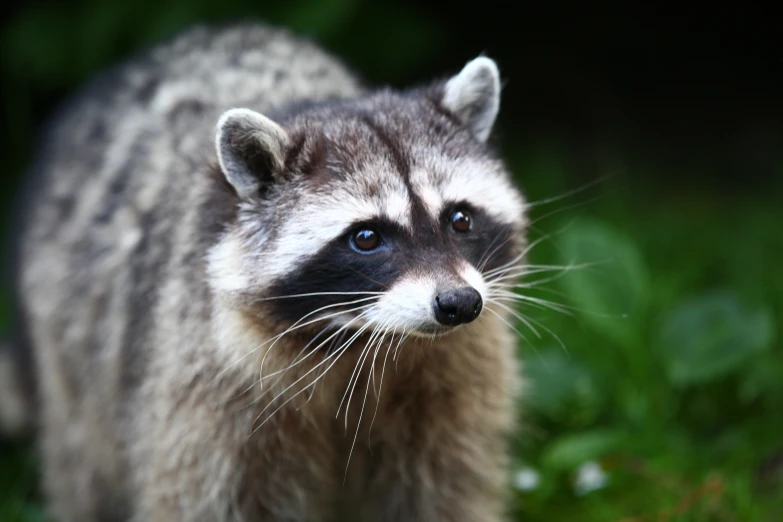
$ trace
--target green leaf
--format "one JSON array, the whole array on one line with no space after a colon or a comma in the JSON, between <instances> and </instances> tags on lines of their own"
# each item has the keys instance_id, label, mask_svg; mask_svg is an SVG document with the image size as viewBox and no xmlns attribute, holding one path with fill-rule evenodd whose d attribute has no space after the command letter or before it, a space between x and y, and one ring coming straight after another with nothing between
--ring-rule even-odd
<instances>
[{"instance_id":1,"label":"green leaf","mask_svg":"<svg viewBox=\"0 0 783 522\"><path fill-rule=\"evenodd\" d=\"M735 370L751 356L769 348L773 338L773 321L769 310L748 310L730 290L716 290L685 301L675 308L664 321L656 343L657 351L663 359L670 382L678 386L696 384L727 375Z\"/></svg>"},{"instance_id":2,"label":"green leaf","mask_svg":"<svg viewBox=\"0 0 783 522\"><path fill-rule=\"evenodd\" d=\"M755 358L747 367L743 374L739 389L739 395L743 402L748 404L755 400L762 398L770 403L779 403L783 397L783 363L775 351L769 350L762 356Z\"/></svg>"},{"instance_id":3,"label":"green leaf","mask_svg":"<svg viewBox=\"0 0 783 522\"><path fill-rule=\"evenodd\" d=\"M648 272L638 248L629 237L608 225L599 221L583 219L575 223L565 231L559 242L560 262L567 266L573 266L561 280L564 288L583 310L581 314L583 320L601 333L625 345L635 345L634 341L639 339L641 327L648 304Z\"/></svg>"},{"instance_id":4,"label":"green leaf","mask_svg":"<svg viewBox=\"0 0 783 522\"><path fill-rule=\"evenodd\" d=\"M566 435L552 442L542 456L542 462L545 467L556 470L570 470L589 460L597 459L612 451L616 451L622 448L627 436L621 431L605 429Z\"/></svg>"},{"instance_id":5,"label":"green leaf","mask_svg":"<svg viewBox=\"0 0 783 522\"><path fill-rule=\"evenodd\" d=\"M571 358L559 347L559 346L546 350L539 350L535 356L531 356L524 362L523 373L528 384L525 402L530 408L560 422L567 422L578 425L586 425L593 421L600 411L602 399L594 377L589 367Z\"/></svg>"}]
</instances>

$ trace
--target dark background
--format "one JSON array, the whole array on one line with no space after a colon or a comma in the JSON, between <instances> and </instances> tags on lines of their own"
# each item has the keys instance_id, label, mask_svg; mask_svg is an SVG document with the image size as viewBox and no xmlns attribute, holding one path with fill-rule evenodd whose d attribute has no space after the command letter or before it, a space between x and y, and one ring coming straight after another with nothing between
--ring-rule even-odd
<instances>
[{"instance_id":1,"label":"dark background","mask_svg":"<svg viewBox=\"0 0 783 522\"><path fill-rule=\"evenodd\" d=\"M783 420L777 411L783 397L781 350L783 219L783 38L779 15L737 4L722 10L712 4L680 4L676 10L626 5L623 11L555 5L540 7L499 2L361 2L357 0L259 1L164 0L155 2L37 1L4 5L0 42L2 206L9 209L17 184L34 153L36 134L55 108L96 72L192 24L253 18L288 27L315 40L345 60L372 84L403 87L455 71L482 52L498 61L505 84L497 133L505 155L531 201L586 187L582 192L534 210L535 235L566 230L533 253L534 263L558 263L611 259L612 267L570 274L549 286L565 295L541 295L588 310L568 317L540 310L520 308L557 333L520 345L528 379L536 387L525 407L525 432L519 434L517 468L537 473L538 487L518 492L517 512L525 520L776 520L782 515L780 463L783 459ZM31 520L40 518L35 482L35 454L9 442L3 454L7 478L0 475L0 519ZM580 496L573 483L584 462L597 462L609 479L604 487ZM0 323L8 327L8 314L0 311ZM4 519L3 483L8 492Z\"/></svg>"}]
</instances>

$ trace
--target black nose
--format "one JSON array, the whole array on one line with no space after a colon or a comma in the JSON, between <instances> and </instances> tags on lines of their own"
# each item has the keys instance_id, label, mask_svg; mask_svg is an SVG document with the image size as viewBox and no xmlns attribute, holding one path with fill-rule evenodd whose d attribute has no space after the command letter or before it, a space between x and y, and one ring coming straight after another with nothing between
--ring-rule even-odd
<instances>
[{"instance_id":1,"label":"black nose","mask_svg":"<svg viewBox=\"0 0 783 522\"><path fill-rule=\"evenodd\" d=\"M468 323L476 319L479 315L482 309L483 302L480 294L473 287L465 287L461 288L446 290L441 292L436 296L434 303L434 310L437 321L442 324L448 326L455 326L461 324Z\"/></svg>"}]
</instances>

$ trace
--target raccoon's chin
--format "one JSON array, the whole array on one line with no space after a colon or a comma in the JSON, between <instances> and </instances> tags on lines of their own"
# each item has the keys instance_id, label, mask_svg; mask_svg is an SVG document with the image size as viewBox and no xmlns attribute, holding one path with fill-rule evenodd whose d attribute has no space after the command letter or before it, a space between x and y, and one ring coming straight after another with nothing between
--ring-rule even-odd
<instances>
[{"instance_id":1,"label":"raccoon's chin","mask_svg":"<svg viewBox=\"0 0 783 522\"><path fill-rule=\"evenodd\" d=\"M449 334L453 332L459 328L459 326L450 327L446 326L423 326L425 327L420 327L412 331L410 335L417 337L423 337L444 336Z\"/></svg>"}]
</instances>

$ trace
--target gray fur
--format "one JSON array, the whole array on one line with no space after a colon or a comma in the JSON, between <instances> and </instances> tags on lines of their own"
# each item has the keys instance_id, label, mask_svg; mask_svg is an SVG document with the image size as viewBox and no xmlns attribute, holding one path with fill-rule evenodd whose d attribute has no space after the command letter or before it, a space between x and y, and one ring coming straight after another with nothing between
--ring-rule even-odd
<instances>
[{"instance_id":1,"label":"gray fur","mask_svg":"<svg viewBox=\"0 0 783 522\"><path fill-rule=\"evenodd\" d=\"M42 144L20 255L22 304L35 356L41 408L38 419L48 506L57 521L293 521L346 520L345 509L369 521L502 521L507 503L507 436L515 427L514 403L519 387L514 338L502 309L441 337L409 337L400 347L394 370L379 354L358 369L357 402L363 394L367 408L353 405L334 418L369 336L365 333L310 390L304 388L317 364L330 361L328 349L313 352L305 363L293 364L318 330L303 329L284 336L271 349L269 340L293 325L272 313L276 289L304 271L327 243L340 240L344 224L365 212L381 215L423 242L400 280L373 305L375 323L420 320L413 301L432 302L425 285L471 284L487 292L478 270L429 247L426 239L455 192L462 193L512 234L508 241L516 254L524 246L524 201L499 159L484 144L497 113L497 70L484 59L453 82L427 87L414 99L383 90L369 96L343 65L313 45L274 28L246 25L218 30L195 28L113 71L93 85L61 115ZM328 101L311 110L292 107ZM396 312L410 305L409 319Z\"/></svg>"},{"instance_id":2,"label":"gray fur","mask_svg":"<svg viewBox=\"0 0 783 522\"><path fill-rule=\"evenodd\" d=\"M450 80L445 87L444 105L455 113L472 131L479 141L485 141L490 134L499 110L500 92L500 81L497 66L493 61L485 57L480 57L468 63L459 74Z\"/></svg>"},{"instance_id":3,"label":"gray fur","mask_svg":"<svg viewBox=\"0 0 783 522\"><path fill-rule=\"evenodd\" d=\"M246 109L231 109L221 117L217 125L216 148L220 166L226 177L241 197L246 198L260 189L260 177L279 175L283 170L285 153L289 145L289 138L281 127L262 115Z\"/></svg>"}]
</instances>

